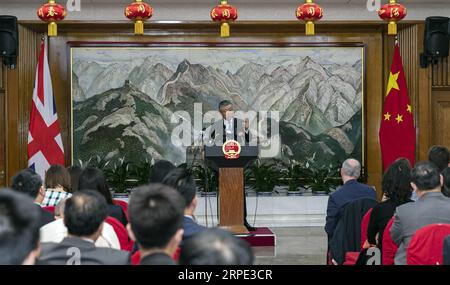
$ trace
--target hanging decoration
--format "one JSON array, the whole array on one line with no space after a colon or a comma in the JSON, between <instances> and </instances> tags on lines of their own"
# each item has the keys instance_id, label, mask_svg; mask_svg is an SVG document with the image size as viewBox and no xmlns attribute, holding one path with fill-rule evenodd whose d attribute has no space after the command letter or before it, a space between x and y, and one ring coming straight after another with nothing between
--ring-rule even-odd
<instances>
[{"instance_id":1,"label":"hanging decoration","mask_svg":"<svg viewBox=\"0 0 450 285\"><path fill-rule=\"evenodd\" d=\"M227 0L222 0L219 5L213 8L211 12L211 19L214 21L221 22L221 37L229 37L230 35L230 31L229 22L234 21L237 19L238 15L237 8L234 7L228 4Z\"/></svg>"},{"instance_id":2,"label":"hanging decoration","mask_svg":"<svg viewBox=\"0 0 450 285\"><path fill-rule=\"evenodd\" d=\"M315 34L314 22L320 20L323 16L323 11L322 7L317 4L313 3L313 1L311 0L306 0L304 4L300 5L296 10L296 16L298 19L306 22L306 36L310 36Z\"/></svg>"},{"instance_id":3,"label":"hanging decoration","mask_svg":"<svg viewBox=\"0 0 450 285\"><path fill-rule=\"evenodd\" d=\"M43 21L48 23L48 36L50 37L57 36L57 21L61 21L65 18L67 14L66 10L62 5L55 3L55 0L48 0L48 3L45 4L40 7L37 12L37 16Z\"/></svg>"},{"instance_id":4,"label":"hanging decoration","mask_svg":"<svg viewBox=\"0 0 450 285\"><path fill-rule=\"evenodd\" d=\"M142 0L136 0L136 1L128 5L125 9L124 13L127 18L134 21L135 23L135 34L138 35L143 35L144 33L144 21L145 21L152 17L153 13L153 8Z\"/></svg>"},{"instance_id":5,"label":"hanging decoration","mask_svg":"<svg viewBox=\"0 0 450 285\"><path fill-rule=\"evenodd\" d=\"M379 17L383 20L389 22L388 27L388 35L394 36L397 35L397 22L398 22L405 18L407 14L407 9L403 5L396 3L396 0L389 0L389 3L382 6L378 12Z\"/></svg>"}]
</instances>

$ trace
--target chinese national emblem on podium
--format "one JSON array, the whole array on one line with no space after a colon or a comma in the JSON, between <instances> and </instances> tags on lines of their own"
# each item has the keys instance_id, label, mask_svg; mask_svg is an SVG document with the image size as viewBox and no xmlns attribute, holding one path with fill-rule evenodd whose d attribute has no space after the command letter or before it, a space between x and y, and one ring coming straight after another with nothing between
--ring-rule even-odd
<instances>
[{"instance_id":1,"label":"chinese national emblem on podium","mask_svg":"<svg viewBox=\"0 0 450 285\"><path fill-rule=\"evenodd\" d=\"M241 151L241 148L240 143L234 140L229 140L225 142L222 147L222 150L226 159L235 159L239 158L239 155Z\"/></svg>"}]
</instances>

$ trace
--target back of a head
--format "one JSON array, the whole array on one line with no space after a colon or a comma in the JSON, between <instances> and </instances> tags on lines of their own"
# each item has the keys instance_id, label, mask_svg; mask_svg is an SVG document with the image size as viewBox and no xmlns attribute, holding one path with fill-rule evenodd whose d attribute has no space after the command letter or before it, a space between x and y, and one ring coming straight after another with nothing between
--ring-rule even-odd
<instances>
[{"instance_id":1,"label":"back of a head","mask_svg":"<svg viewBox=\"0 0 450 285\"><path fill-rule=\"evenodd\" d=\"M433 163L438 167L439 172L441 172L446 168L449 166L450 160L450 151L444 146L434 146L432 147L431 147L428 153L428 160Z\"/></svg>"},{"instance_id":2,"label":"back of a head","mask_svg":"<svg viewBox=\"0 0 450 285\"><path fill-rule=\"evenodd\" d=\"M182 168L175 168L167 174L163 181L163 184L170 186L179 192L184 199L185 203L185 207L188 207L192 202L196 195L196 184L193 176L186 170Z\"/></svg>"},{"instance_id":3,"label":"back of a head","mask_svg":"<svg viewBox=\"0 0 450 285\"><path fill-rule=\"evenodd\" d=\"M342 174L352 178L357 179L360 177L361 171L361 164L356 159L350 158L343 162L341 169Z\"/></svg>"},{"instance_id":4,"label":"back of a head","mask_svg":"<svg viewBox=\"0 0 450 285\"><path fill-rule=\"evenodd\" d=\"M108 215L108 207L105 199L101 194L96 191L90 190L83 190L75 192L71 197L66 200L64 210L64 224L66 225L69 234L80 237L91 236L97 231Z\"/></svg>"},{"instance_id":5,"label":"back of a head","mask_svg":"<svg viewBox=\"0 0 450 285\"><path fill-rule=\"evenodd\" d=\"M180 264L185 265L252 265L254 260L254 255L251 248L248 243L241 239L236 237L232 233L219 229L208 229L193 236L184 242L181 248L180 259Z\"/></svg>"},{"instance_id":6,"label":"back of a head","mask_svg":"<svg viewBox=\"0 0 450 285\"><path fill-rule=\"evenodd\" d=\"M79 179L79 184L78 186L79 190L93 190L97 191L104 196L108 204L112 204L112 197L103 172L100 169L92 167L86 167L81 173Z\"/></svg>"},{"instance_id":7,"label":"back of a head","mask_svg":"<svg viewBox=\"0 0 450 285\"><path fill-rule=\"evenodd\" d=\"M56 165L51 165L49 169L46 171L45 178L45 188L48 189L52 189L60 186L64 188L64 191L69 192L71 191L70 178L69 172L67 170L64 166L55 164Z\"/></svg>"},{"instance_id":8,"label":"back of a head","mask_svg":"<svg viewBox=\"0 0 450 285\"><path fill-rule=\"evenodd\" d=\"M149 183L162 183L164 178L169 172L175 168L177 168L170 161L164 160L157 160L152 167L150 172Z\"/></svg>"},{"instance_id":9,"label":"back of a head","mask_svg":"<svg viewBox=\"0 0 450 285\"><path fill-rule=\"evenodd\" d=\"M444 180L443 187L442 191L445 196L450 197L450 167L447 167L442 173Z\"/></svg>"},{"instance_id":10,"label":"back of a head","mask_svg":"<svg viewBox=\"0 0 450 285\"><path fill-rule=\"evenodd\" d=\"M384 174L382 180L382 189L386 196L399 204L405 203L410 200L412 193L412 189L410 184L411 180L411 167L409 162L406 158L402 158L397 160L392 164L389 167Z\"/></svg>"},{"instance_id":11,"label":"back of a head","mask_svg":"<svg viewBox=\"0 0 450 285\"><path fill-rule=\"evenodd\" d=\"M426 191L433 190L440 187L440 174L439 170L435 164L427 161L425 162L421 162L416 164L412 171L411 175L412 177L412 181L417 187L421 191Z\"/></svg>"},{"instance_id":12,"label":"back of a head","mask_svg":"<svg viewBox=\"0 0 450 285\"><path fill-rule=\"evenodd\" d=\"M69 173L71 182L71 193L73 193L79 190L79 180L82 170L83 169L79 166L76 165L72 166L71 166L67 169Z\"/></svg>"},{"instance_id":13,"label":"back of a head","mask_svg":"<svg viewBox=\"0 0 450 285\"><path fill-rule=\"evenodd\" d=\"M33 201L26 195L2 188L0 191L0 265L18 265L22 264L32 251L38 247L39 237L39 225L40 213L37 207L33 206Z\"/></svg>"},{"instance_id":14,"label":"back of a head","mask_svg":"<svg viewBox=\"0 0 450 285\"><path fill-rule=\"evenodd\" d=\"M25 169L18 172L12 179L11 188L16 191L23 193L29 196L34 199L38 196L39 190L42 186L42 180L40 176L31 169Z\"/></svg>"},{"instance_id":15,"label":"back of a head","mask_svg":"<svg viewBox=\"0 0 450 285\"><path fill-rule=\"evenodd\" d=\"M151 184L149 185L140 187L133 191L130 200L128 208L131 228L139 245L145 249L156 248L165 248L172 238L183 225L183 217L184 203L182 198L174 189L162 184Z\"/></svg>"}]
</instances>

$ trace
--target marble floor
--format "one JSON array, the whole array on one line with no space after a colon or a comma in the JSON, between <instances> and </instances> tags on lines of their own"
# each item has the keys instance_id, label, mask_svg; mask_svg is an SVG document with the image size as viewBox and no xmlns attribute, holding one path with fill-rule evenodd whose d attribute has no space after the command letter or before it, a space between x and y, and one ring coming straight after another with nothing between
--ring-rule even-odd
<instances>
[{"instance_id":1,"label":"marble floor","mask_svg":"<svg viewBox=\"0 0 450 285\"><path fill-rule=\"evenodd\" d=\"M256 256L255 265L325 265L326 261L327 240L323 227L291 227L287 228L270 228L276 235L276 247L255 247L254 250Z\"/></svg>"}]
</instances>

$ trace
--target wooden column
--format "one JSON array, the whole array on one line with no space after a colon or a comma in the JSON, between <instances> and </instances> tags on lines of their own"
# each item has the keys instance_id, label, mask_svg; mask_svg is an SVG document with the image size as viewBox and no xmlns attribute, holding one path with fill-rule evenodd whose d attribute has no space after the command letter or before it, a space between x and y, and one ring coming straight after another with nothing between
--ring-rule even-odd
<instances>
[{"instance_id":1,"label":"wooden column","mask_svg":"<svg viewBox=\"0 0 450 285\"><path fill-rule=\"evenodd\" d=\"M220 211L219 218L220 216L219 226L238 234L244 234L249 232L244 225L244 175L243 168L219 168L219 199Z\"/></svg>"}]
</instances>

